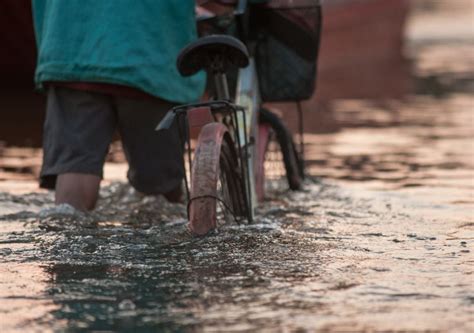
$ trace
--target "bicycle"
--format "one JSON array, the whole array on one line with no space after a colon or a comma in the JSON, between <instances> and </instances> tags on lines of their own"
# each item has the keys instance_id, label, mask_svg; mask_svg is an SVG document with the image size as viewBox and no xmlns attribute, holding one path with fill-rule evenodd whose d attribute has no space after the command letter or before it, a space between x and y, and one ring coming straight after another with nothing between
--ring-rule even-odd
<instances>
[{"instance_id":1,"label":"bicycle","mask_svg":"<svg viewBox=\"0 0 474 333\"><path fill-rule=\"evenodd\" d=\"M255 59L256 41L252 36L250 29L249 6L246 0L239 0L235 10L226 16L205 16L197 20L214 28L218 27L227 29L235 23L235 34L239 39L230 35L212 34L200 38L183 49L176 60L178 69L182 76L191 76L204 69L212 80L211 90L215 97L205 102L178 106L169 111L157 127L157 130L168 130L174 122L178 122L183 148L187 144L187 153L189 177L184 177L188 203L189 228L195 235L204 235L217 226L217 221L222 218L227 221L233 219L239 222L246 219L249 223L253 221L256 206L264 197L264 188L265 174L264 170L265 155L274 132L281 150L290 189L295 190L301 189L304 173L303 161L296 147L291 133L279 117L262 107L262 102ZM234 87L230 88L227 74L233 69L239 69ZM198 136L193 159L191 155L191 137ZM235 91L235 98L231 98L231 89Z\"/></svg>"}]
</instances>

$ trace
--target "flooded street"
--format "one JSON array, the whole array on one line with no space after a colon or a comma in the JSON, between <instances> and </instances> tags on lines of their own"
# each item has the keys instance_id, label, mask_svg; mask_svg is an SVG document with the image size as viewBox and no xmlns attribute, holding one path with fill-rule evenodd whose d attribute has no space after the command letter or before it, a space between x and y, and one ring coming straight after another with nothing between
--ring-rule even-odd
<instances>
[{"instance_id":1,"label":"flooded street","mask_svg":"<svg viewBox=\"0 0 474 333\"><path fill-rule=\"evenodd\" d=\"M204 238L192 238L185 228L186 210L184 205L167 203L163 198L145 197L133 191L125 182L126 164L119 162L107 163L99 208L91 214L82 214L64 207L53 211L53 194L36 189L35 175L38 171L41 153L38 149L0 147L0 332L96 331L171 332L389 332L472 332L474 328L474 112L474 34L471 15L460 13L451 32L445 30L443 13L413 16L408 29L407 53L413 64L412 74L416 92L400 100L335 100L329 107L339 130L329 133L307 133L306 155L309 175L303 192L289 192L281 179L269 181L267 200L260 206L255 223L250 225L222 225L216 233Z\"/></svg>"}]
</instances>

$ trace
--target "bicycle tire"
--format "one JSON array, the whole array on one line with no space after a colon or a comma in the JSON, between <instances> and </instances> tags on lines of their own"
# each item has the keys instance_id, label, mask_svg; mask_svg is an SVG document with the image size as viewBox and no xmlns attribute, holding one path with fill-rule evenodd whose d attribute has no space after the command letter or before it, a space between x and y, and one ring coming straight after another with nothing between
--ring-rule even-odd
<instances>
[{"instance_id":1,"label":"bicycle tire","mask_svg":"<svg viewBox=\"0 0 474 333\"><path fill-rule=\"evenodd\" d=\"M259 122L258 127L258 138L257 159L256 164L257 162L255 177L255 187L258 201L260 202L264 200L265 192L265 162L267 153L272 136L273 132L271 126L267 123Z\"/></svg>"},{"instance_id":2,"label":"bicycle tire","mask_svg":"<svg viewBox=\"0 0 474 333\"><path fill-rule=\"evenodd\" d=\"M304 174L304 163L296 149L293 139L292 133L278 116L267 109L261 108L259 115L259 122L270 125L275 135L283 157L283 161L289 188L292 190L301 190L303 186Z\"/></svg>"},{"instance_id":3,"label":"bicycle tire","mask_svg":"<svg viewBox=\"0 0 474 333\"><path fill-rule=\"evenodd\" d=\"M245 187L242 176L239 170L239 162L232 142L225 126L219 123L212 123L203 127L199 137L192 165L191 197L189 205L189 227L192 233L199 235L205 235L211 230L216 228L219 220L218 211L219 204L225 220L229 217L236 218L246 216Z\"/></svg>"}]
</instances>

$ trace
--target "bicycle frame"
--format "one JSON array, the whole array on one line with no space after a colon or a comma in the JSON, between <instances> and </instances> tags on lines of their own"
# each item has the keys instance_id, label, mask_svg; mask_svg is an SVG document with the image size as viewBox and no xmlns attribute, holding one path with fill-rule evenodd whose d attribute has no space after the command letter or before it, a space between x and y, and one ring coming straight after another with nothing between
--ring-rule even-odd
<instances>
[{"instance_id":1,"label":"bicycle frame","mask_svg":"<svg viewBox=\"0 0 474 333\"><path fill-rule=\"evenodd\" d=\"M258 114L261 104L255 60L251 56L248 67L239 69L236 88L236 94L234 98L235 104L244 108L244 113L237 114L237 129L239 137L239 142L248 142L249 147L239 147L245 152L246 167L248 171L248 180L246 181L247 193L249 200L249 207L251 219L253 219L257 202L255 179L257 164L258 137L257 132ZM237 24L237 29L242 39L246 40L246 31L244 21L248 0L239 0L236 7L234 14ZM218 99L229 99L229 95L227 81L225 75L215 78L216 93Z\"/></svg>"},{"instance_id":2,"label":"bicycle frame","mask_svg":"<svg viewBox=\"0 0 474 333\"><path fill-rule=\"evenodd\" d=\"M253 55L259 40L247 33L249 18L246 9L247 0L239 0L238 11L234 12L241 42L231 36L213 35L209 33L201 39L191 43L179 54L177 65L181 74L185 76L193 75L200 69L206 69L213 84L209 101L178 106L169 111L157 127L157 131L170 129L176 120L181 139L184 157L186 144L189 170L189 177L185 174L184 178L188 200L188 215L190 230L200 236L217 227L217 202L227 212L231 212L237 222L244 218L251 222L254 218L257 201L264 199L265 161L265 154L274 133L282 150L284 164L291 189L299 189L301 182L300 165L291 135L279 118L262 107L256 64ZM239 68L235 88L235 96L231 98L226 75L232 67ZM224 30L228 29L227 17L220 26L218 21L213 21L218 29ZM191 135L197 139L194 159L191 150ZM207 14L203 20L209 23L219 17ZM186 169L186 158L183 159L183 168Z\"/></svg>"},{"instance_id":3,"label":"bicycle frame","mask_svg":"<svg viewBox=\"0 0 474 333\"><path fill-rule=\"evenodd\" d=\"M250 213L253 219L254 214L257 203L257 199L255 181L255 173L257 166L257 161L258 137L257 133L258 115L261 103L255 63L251 57L249 66L239 70L235 100L236 104L244 108L246 122L243 118L243 114L238 114L238 133L240 137L240 142L249 142L250 147L244 147L246 154L247 169L249 170L249 180L246 182L250 200Z\"/></svg>"},{"instance_id":4,"label":"bicycle frame","mask_svg":"<svg viewBox=\"0 0 474 333\"><path fill-rule=\"evenodd\" d=\"M257 205L256 182L255 178L258 158L258 114L261 103L255 61L250 57L248 66L239 70L237 79L236 92L232 104L225 72L214 74L213 79L216 99L208 102L185 105L173 108L159 124L157 130L169 128L176 118L180 126L180 137L187 139L189 165L191 166L191 150L190 133L198 132L207 124L214 122L221 122L227 127L235 145L236 152L239 157L242 176L245 181L247 217L249 222L253 221L255 210ZM247 1L240 0L238 8L235 14L239 21L243 18ZM185 177L185 182L189 200L193 200L189 195L189 184L192 180L192 173L190 180ZM239 24L243 28L243 20Z\"/></svg>"},{"instance_id":5,"label":"bicycle frame","mask_svg":"<svg viewBox=\"0 0 474 333\"><path fill-rule=\"evenodd\" d=\"M246 165L248 176L245 182L249 204L249 215L253 221L255 209L257 205L257 196L255 182L255 177L257 165L257 161L258 137L257 133L258 113L261 103L256 67L254 59L250 57L249 65L245 68L239 69L237 81L237 85L236 94L234 100L237 106L243 107L244 112L237 114L237 131L239 138L238 142L242 143L247 142L248 146L242 146L238 148L244 152L244 161ZM214 78L216 93L217 100L229 100L230 96L226 76L225 74L217 74Z\"/></svg>"}]
</instances>

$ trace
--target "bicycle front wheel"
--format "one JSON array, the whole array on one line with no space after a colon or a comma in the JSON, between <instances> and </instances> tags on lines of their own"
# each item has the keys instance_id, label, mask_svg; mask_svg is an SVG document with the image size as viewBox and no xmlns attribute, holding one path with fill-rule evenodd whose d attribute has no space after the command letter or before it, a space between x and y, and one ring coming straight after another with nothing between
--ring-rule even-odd
<instances>
[{"instance_id":1,"label":"bicycle front wheel","mask_svg":"<svg viewBox=\"0 0 474 333\"><path fill-rule=\"evenodd\" d=\"M283 157L283 162L288 183L291 190L299 190L303 188L304 172L304 163L296 149L292 134L291 132L277 115L262 107L259 117L260 126L265 125L269 126L275 134L276 139Z\"/></svg>"},{"instance_id":2,"label":"bicycle front wheel","mask_svg":"<svg viewBox=\"0 0 474 333\"><path fill-rule=\"evenodd\" d=\"M191 196L189 204L189 228L195 235L204 235L217 227L219 222L228 222L232 220L237 220L246 215L245 187L242 175L239 168L239 161L226 127L219 123L210 123L202 128L198 141L192 165Z\"/></svg>"}]
</instances>

